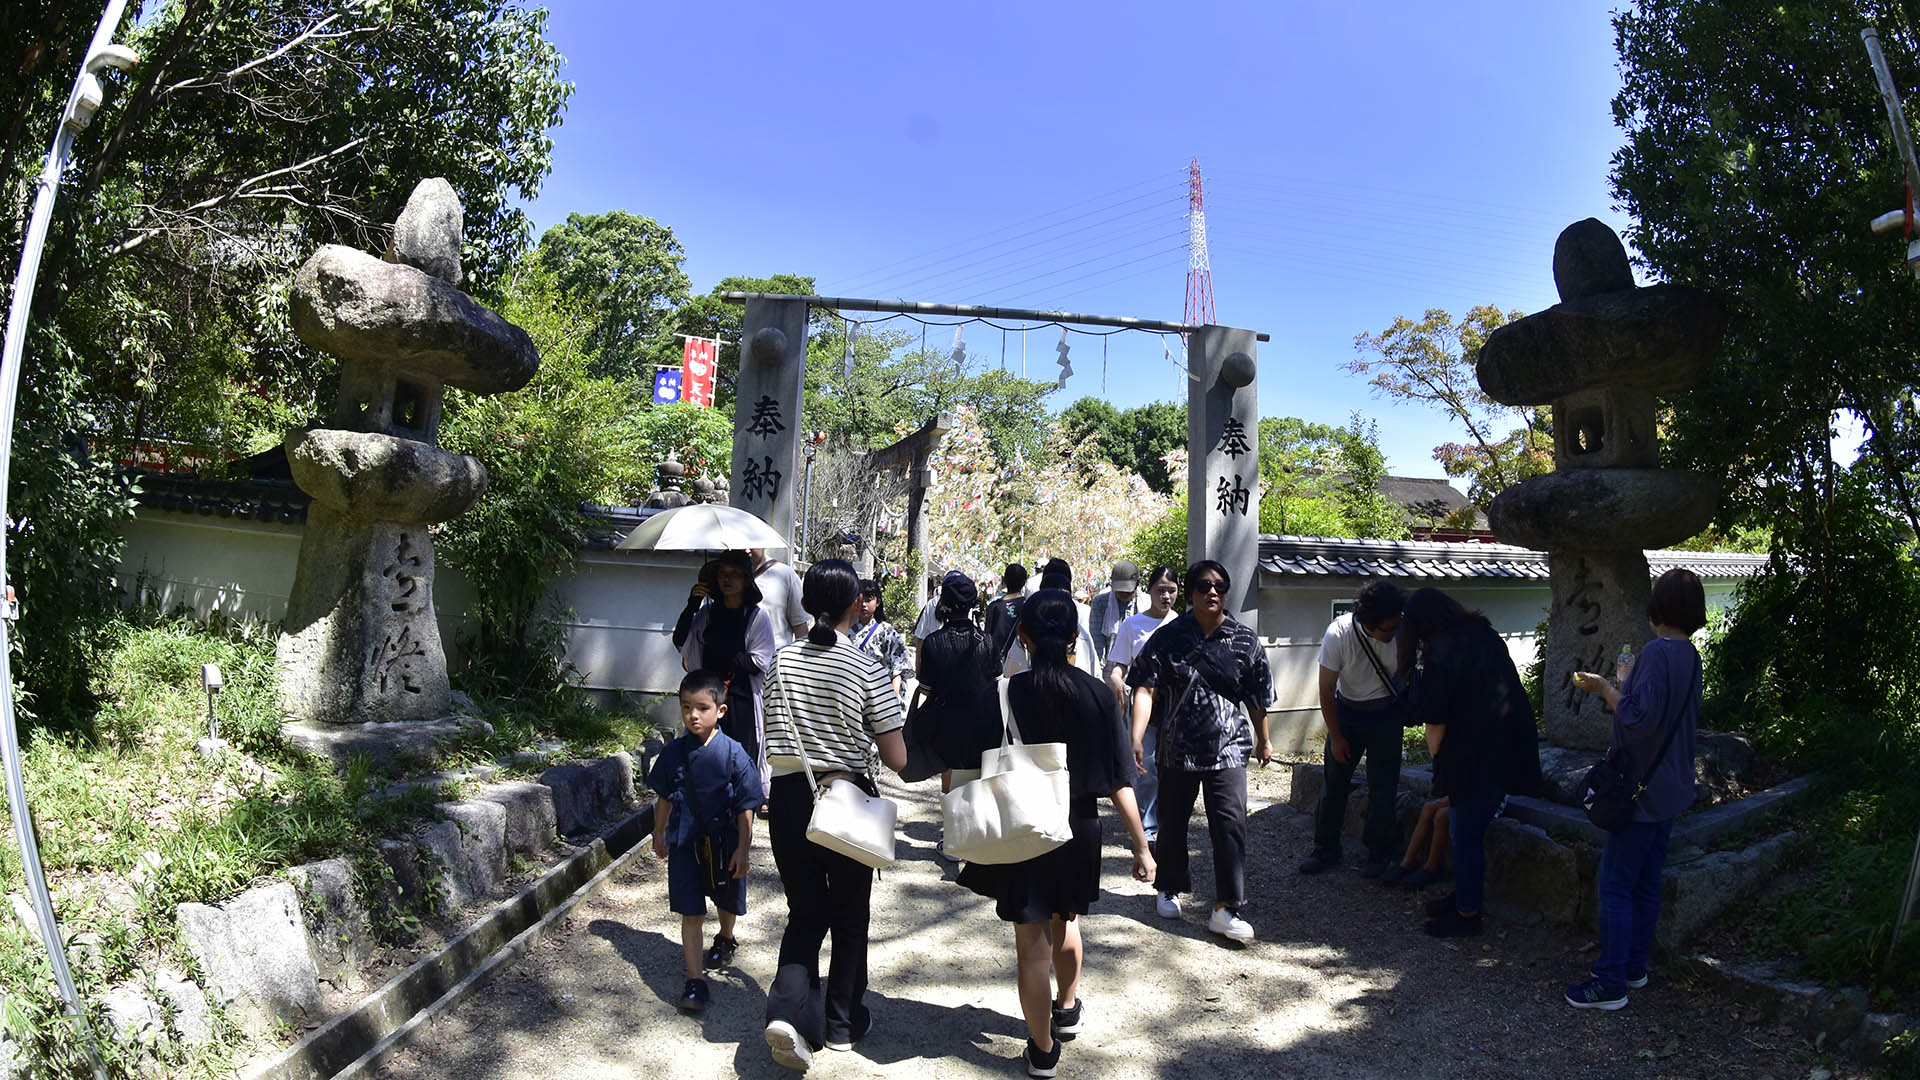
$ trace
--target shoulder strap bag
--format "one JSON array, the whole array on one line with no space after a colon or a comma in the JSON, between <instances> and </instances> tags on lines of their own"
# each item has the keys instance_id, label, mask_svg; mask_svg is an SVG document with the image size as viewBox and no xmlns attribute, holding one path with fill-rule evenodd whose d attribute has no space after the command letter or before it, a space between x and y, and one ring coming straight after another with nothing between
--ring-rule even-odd
<instances>
[{"instance_id":1,"label":"shoulder strap bag","mask_svg":"<svg viewBox=\"0 0 1920 1080\"><path fill-rule=\"evenodd\" d=\"M816 777L797 725L784 715L814 798L814 806L805 835L809 841L878 870L889 865L895 860L897 805L887 798L869 794L849 778L852 774L842 771L829 772L823 785ZM776 679L780 680L781 692L785 695L784 682L776 669Z\"/></svg>"},{"instance_id":2,"label":"shoulder strap bag","mask_svg":"<svg viewBox=\"0 0 1920 1080\"><path fill-rule=\"evenodd\" d=\"M1389 674L1372 648L1369 640L1364 639L1365 632L1362 628L1361 650L1383 685L1389 688L1393 695L1386 708L1404 707L1406 711L1403 718L1408 724L1412 723L1417 684L1410 680L1396 677ZM1350 706L1356 703L1348 702Z\"/></svg>"},{"instance_id":3,"label":"shoulder strap bag","mask_svg":"<svg viewBox=\"0 0 1920 1080\"><path fill-rule=\"evenodd\" d=\"M1676 714L1660 747L1636 782L1626 773L1612 753L1591 767L1582 783L1583 794L1581 801L1590 821L1598 827L1609 832L1617 831L1632 822L1634 809L1652 776L1667 754L1681 725ZM1696 657L1695 686L1701 677L1700 666Z\"/></svg>"},{"instance_id":4,"label":"shoulder strap bag","mask_svg":"<svg viewBox=\"0 0 1920 1080\"><path fill-rule=\"evenodd\" d=\"M1065 743L1024 744L1019 739L1008 696L1009 678L1001 677L997 685L1002 721L1002 745L983 752L980 778L958 786L942 798L945 851L954 858L989 865L1019 863L1043 854L1064 844L1072 835L1068 811L1070 792Z\"/></svg>"}]
</instances>

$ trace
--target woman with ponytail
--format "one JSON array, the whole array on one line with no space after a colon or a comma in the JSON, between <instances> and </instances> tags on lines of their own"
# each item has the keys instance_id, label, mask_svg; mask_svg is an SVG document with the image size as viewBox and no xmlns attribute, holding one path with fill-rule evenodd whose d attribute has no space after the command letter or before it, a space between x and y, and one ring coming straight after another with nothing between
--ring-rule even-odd
<instances>
[{"instance_id":1,"label":"woman with ponytail","mask_svg":"<svg viewBox=\"0 0 1920 1080\"><path fill-rule=\"evenodd\" d=\"M907 764L901 707L885 664L857 648L847 635L856 616L860 585L852 565L832 558L814 564L804 577L802 603L815 622L805 637L779 650L766 684L766 745L771 769L769 841L790 912L780 948L778 972L768 992L765 1038L776 1063L803 1071L821 1046L845 1052L871 1029L873 1018L863 1001L867 983L867 942L873 869L815 844L805 836L815 803L805 770L809 764L819 784L845 778L876 796L873 755L896 772ZM827 935L832 934L832 963L823 988L818 955Z\"/></svg>"},{"instance_id":2,"label":"woman with ponytail","mask_svg":"<svg viewBox=\"0 0 1920 1080\"><path fill-rule=\"evenodd\" d=\"M1097 800L1111 798L1130 835L1136 879L1152 883L1157 872L1134 800L1131 738L1110 688L1075 666L1071 655L1081 634L1075 602L1064 590L1045 589L1025 601L1016 631L1032 660L1032 668L1011 678L1006 689L1011 718L1023 743L1066 743L1072 837L1063 846L1024 862L1007 865L967 864L958 882L994 900L999 917L1015 924L1018 995L1030 1035L1023 1056L1030 1077L1054 1077L1061 1054L1060 1042L1081 1032L1084 1016L1078 992L1084 949L1078 919L1098 897L1102 840Z\"/></svg>"}]
</instances>

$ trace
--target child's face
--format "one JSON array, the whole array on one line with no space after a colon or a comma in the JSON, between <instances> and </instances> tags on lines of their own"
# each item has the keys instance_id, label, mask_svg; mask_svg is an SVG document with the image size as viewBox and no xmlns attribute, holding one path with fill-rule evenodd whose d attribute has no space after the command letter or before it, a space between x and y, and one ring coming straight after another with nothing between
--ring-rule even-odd
<instances>
[{"instance_id":1,"label":"child's face","mask_svg":"<svg viewBox=\"0 0 1920 1080\"><path fill-rule=\"evenodd\" d=\"M711 737L726 709L725 704L717 700L712 693L704 691L681 692L680 700L683 723L688 731L704 742Z\"/></svg>"}]
</instances>

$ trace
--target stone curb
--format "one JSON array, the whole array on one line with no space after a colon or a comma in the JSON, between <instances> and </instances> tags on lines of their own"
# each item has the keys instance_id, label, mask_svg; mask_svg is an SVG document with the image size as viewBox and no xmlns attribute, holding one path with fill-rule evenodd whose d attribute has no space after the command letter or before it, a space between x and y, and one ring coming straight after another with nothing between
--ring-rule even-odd
<instances>
[{"instance_id":1,"label":"stone curb","mask_svg":"<svg viewBox=\"0 0 1920 1080\"><path fill-rule=\"evenodd\" d=\"M505 962L518 956L539 940L547 928L596 890L618 869L644 849L642 842L651 832L654 808L648 803L575 855L531 883L435 953L419 961L345 1013L334 1018L267 1062L242 1072L246 1080L320 1080L357 1075L378 1064L404 1043L413 1031L462 998Z\"/></svg>"},{"instance_id":2,"label":"stone curb","mask_svg":"<svg viewBox=\"0 0 1920 1080\"><path fill-rule=\"evenodd\" d=\"M1878 1065L1887 1042L1894 1036L1920 1027L1920 1020L1910 1015L1868 1012L1869 995L1858 987L1830 990L1817 984L1784 976L1775 965L1764 963L1733 963L1702 955L1684 956L1679 963L1684 971L1784 1023L1788 1023L1810 1039L1820 1040L1821 1047L1848 1055L1861 1064Z\"/></svg>"}]
</instances>

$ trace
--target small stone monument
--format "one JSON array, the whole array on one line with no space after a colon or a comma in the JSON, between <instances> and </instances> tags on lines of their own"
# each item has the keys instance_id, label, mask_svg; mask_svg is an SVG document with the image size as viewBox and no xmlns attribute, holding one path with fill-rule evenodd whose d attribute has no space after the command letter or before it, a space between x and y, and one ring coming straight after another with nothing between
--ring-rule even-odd
<instances>
[{"instance_id":1,"label":"small stone monument","mask_svg":"<svg viewBox=\"0 0 1920 1080\"><path fill-rule=\"evenodd\" d=\"M294 720L335 724L438 719L450 711L450 688L433 602L434 552L427 526L464 513L484 492L488 475L479 460L436 447L445 385L484 395L524 387L538 368L539 356L528 334L459 290L463 208L448 181L434 177L418 184L395 225L393 244L384 259L340 245L325 245L295 274L290 297L292 327L303 341L341 359L340 388L330 427L292 432L284 443L296 484L312 498L278 652L284 709Z\"/></svg>"},{"instance_id":2,"label":"small stone monument","mask_svg":"<svg viewBox=\"0 0 1920 1080\"><path fill-rule=\"evenodd\" d=\"M1649 569L1642 549L1660 549L1690 538L1709 524L1719 501L1720 478L1657 467L1656 396L1682 391L1699 381L1719 347L1727 318L1718 297L1680 284L1635 287L1625 249L1610 227L1591 217L1566 228L1556 242L1552 267L1561 303L1489 334L1476 364L1480 385L1504 405L1552 405L1556 470L1502 491L1487 511L1492 531L1505 542L1548 551L1552 595L1544 680L1547 739L1561 746L1605 749L1612 719L1601 697L1578 692L1571 683L1575 670L1611 674L1621 645L1641 646L1648 638Z\"/></svg>"}]
</instances>

